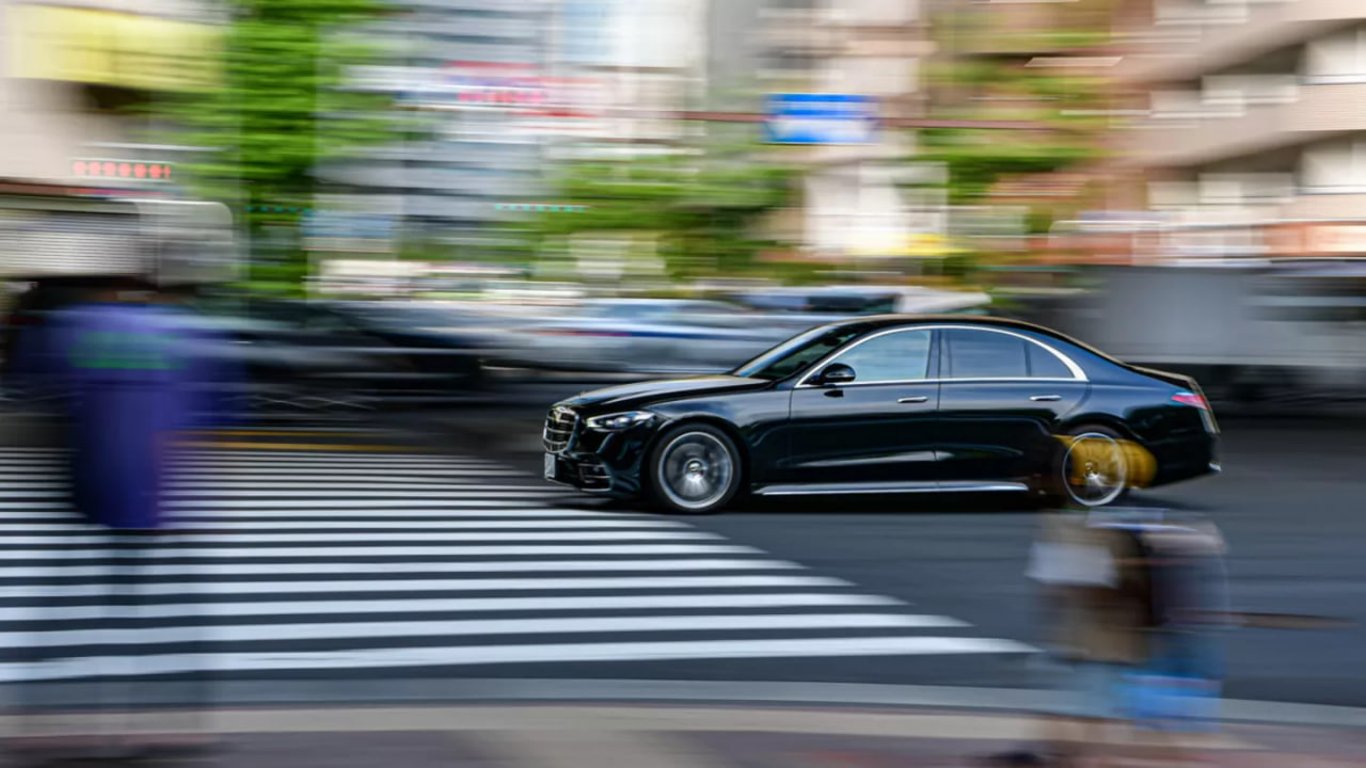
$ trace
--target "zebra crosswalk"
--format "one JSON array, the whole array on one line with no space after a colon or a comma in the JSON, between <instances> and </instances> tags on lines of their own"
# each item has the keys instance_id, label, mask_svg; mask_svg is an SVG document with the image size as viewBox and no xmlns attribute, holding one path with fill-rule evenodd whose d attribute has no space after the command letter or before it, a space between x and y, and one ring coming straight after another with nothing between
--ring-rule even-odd
<instances>
[{"instance_id":1,"label":"zebra crosswalk","mask_svg":"<svg viewBox=\"0 0 1366 768\"><path fill-rule=\"evenodd\" d=\"M0 459L0 683L83 678L115 674L173 674L208 669L220 675L304 672L341 674L358 670L465 668L477 665L596 663L666 660L1022 653L1033 649L1014 641L974 636L968 624L948 616L919 614L898 599L865 593L856 586L672 518L573 506L557 489L485 459L413 453L196 449L177 457L164 497L174 525L158 545L139 553L136 597L110 598L111 583L130 584L129 560L113 558L102 531L80 522L65 500L62 454L56 450L3 448ZM37 657L16 650L42 648Z\"/></svg>"}]
</instances>

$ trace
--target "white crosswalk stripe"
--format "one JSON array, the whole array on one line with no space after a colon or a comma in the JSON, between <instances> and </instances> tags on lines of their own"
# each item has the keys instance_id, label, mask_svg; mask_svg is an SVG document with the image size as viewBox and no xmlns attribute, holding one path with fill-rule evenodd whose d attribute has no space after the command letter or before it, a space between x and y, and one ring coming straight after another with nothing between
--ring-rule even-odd
<instances>
[{"instance_id":1,"label":"white crosswalk stripe","mask_svg":"<svg viewBox=\"0 0 1366 768\"><path fill-rule=\"evenodd\" d=\"M112 549L103 529L82 522L66 502L63 453L54 450L2 448L0 463L0 683L125 674L172 674L211 668L216 674L433 668L490 665L706 659L1013 654L1033 650L1015 641L973 637L971 627L954 617L919 614L895 598L861 593L854 585L674 519L557 504L564 494L506 467L479 458L391 452L198 450L177 457L164 495L171 526L155 545L133 554ZM35 644L43 652L20 659L11 650ZM138 600L129 598L134 573Z\"/></svg>"}]
</instances>

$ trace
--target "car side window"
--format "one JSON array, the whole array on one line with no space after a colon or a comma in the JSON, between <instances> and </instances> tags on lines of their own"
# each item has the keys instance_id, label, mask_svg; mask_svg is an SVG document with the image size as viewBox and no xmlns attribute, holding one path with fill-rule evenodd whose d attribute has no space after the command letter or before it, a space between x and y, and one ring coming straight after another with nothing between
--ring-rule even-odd
<instances>
[{"instance_id":1,"label":"car side window","mask_svg":"<svg viewBox=\"0 0 1366 768\"><path fill-rule=\"evenodd\" d=\"M1029 376L1033 378L1057 378L1070 379L1075 377L1072 371L1054 354L1037 344L1026 343Z\"/></svg>"},{"instance_id":2,"label":"car side window","mask_svg":"<svg viewBox=\"0 0 1366 768\"><path fill-rule=\"evenodd\" d=\"M946 378L1026 378L1029 374L1029 359L1026 347L1034 345L1016 336L996 332L961 329L949 329L944 332L948 353L948 368Z\"/></svg>"},{"instance_id":3,"label":"car side window","mask_svg":"<svg viewBox=\"0 0 1366 768\"><path fill-rule=\"evenodd\" d=\"M908 330L890 333L872 338L837 356L833 361L848 365L854 369L857 383L890 382L923 379L928 375L931 341L931 332L927 330Z\"/></svg>"}]
</instances>

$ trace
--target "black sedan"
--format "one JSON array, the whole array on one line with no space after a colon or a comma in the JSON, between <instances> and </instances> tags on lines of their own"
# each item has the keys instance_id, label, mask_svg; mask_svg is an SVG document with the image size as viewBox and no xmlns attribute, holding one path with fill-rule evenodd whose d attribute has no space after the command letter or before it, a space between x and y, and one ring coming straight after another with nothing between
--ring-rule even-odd
<instances>
[{"instance_id":1,"label":"black sedan","mask_svg":"<svg viewBox=\"0 0 1366 768\"><path fill-rule=\"evenodd\" d=\"M1217 426L1205 397L1191 378L1131 366L1054 331L1025 323L985 318L883 316L833 323L802 333L724 375L640 383L586 392L552 406L544 428L546 478L617 497L646 497L675 512L717 512L745 492L760 496L929 492L1035 492L1085 507L1115 502L1129 487L1159 485L1216 472Z\"/></svg>"}]
</instances>

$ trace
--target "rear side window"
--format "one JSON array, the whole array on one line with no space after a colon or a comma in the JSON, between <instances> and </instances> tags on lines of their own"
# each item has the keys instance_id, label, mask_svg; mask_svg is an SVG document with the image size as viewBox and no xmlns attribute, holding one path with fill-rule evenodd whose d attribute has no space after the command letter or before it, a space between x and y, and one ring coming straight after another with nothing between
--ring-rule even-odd
<instances>
[{"instance_id":1,"label":"rear side window","mask_svg":"<svg viewBox=\"0 0 1366 768\"><path fill-rule=\"evenodd\" d=\"M1026 346L1034 346L1019 337L995 332L958 329L950 329L945 332L948 355L948 378L1024 378L1029 376L1029 360Z\"/></svg>"},{"instance_id":2,"label":"rear side window","mask_svg":"<svg viewBox=\"0 0 1366 768\"><path fill-rule=\"evenodd\" d=\"M1029 375L1034 378L1062 378L1069 379L1074 378L1072 371L1054 354L1037 344L1026 343L1027 356L1029 367Z\"/></svg>"}]
</instances>

